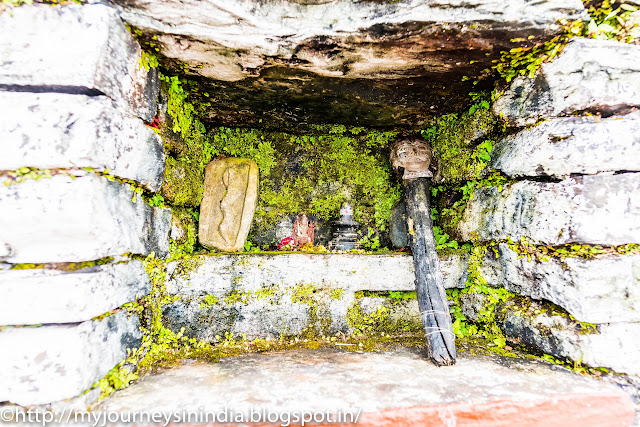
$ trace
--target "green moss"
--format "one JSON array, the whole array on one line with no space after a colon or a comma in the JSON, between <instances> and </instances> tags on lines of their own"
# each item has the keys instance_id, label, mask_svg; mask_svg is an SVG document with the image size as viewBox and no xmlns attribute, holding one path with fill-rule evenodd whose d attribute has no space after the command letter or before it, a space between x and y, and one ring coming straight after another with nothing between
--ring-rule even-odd
<instances>
[{"instance_id":1,"label":"green moss","mask_svg":"<svg viewBox=\"0 0 640 427\"><path fill-rule=\"evenodd\" d=\"M265 300L270 300L274 303L282 294L282 290L275 286L266 286L268 287L263 287L254 292L254 296L258 301Z\"/></svg>"},{"instance_id":2,"label":"green moss","mask_svg":"<svg viewBox=\"0 0 640 427\"><path fill-rule=\"evenodd\" d=\"M166 149L174 156L167 156L165 172L165 182L162 189L162 196L172 205L198 207L202 199L205 167L218 153L211 144L204 125L194 116L195 107L187 101L187 94L183 88L180 79L176 76L167 76L161 75L162 89L167 95L167 113L166 120L162 126L161 135Z\"/></svg>"},{"instance_id":3,"label":"green moss","mask_svg":"<svg viewBox=\"0 0 640 427\"><path fill-rule=\"evenodd\" d=\"M587 259L592 259L598 256L617 254L624 255L631 255L640 253L640 244L628 244L610 247L605 247L598 245L592 245L575 243L571 244L556 246L535 245L523 236L520 241L516 242L509 238L506 242L510 249L519 254L517 258L527 257L528 261L535 259L541 262L546 262L553 258L563 260L566 258L573 258L577 257Z\"/></svg>"},{"instance_id":4,"label":"green moss","mask_svg":"<svg viewBox=\"0 0 640 427\"><path fill-rule=\"evenodd\" d=\"M491 136L496 126L496 120L489 109L490 103L485 100L481 100L468 111L462 113L444 115L427 122L421 133L433 148L439 169L437 181L458 183L467 180L478 179L487 166L493 142Z\"/></svg>"},{"instance_id":5,"label":"green moss","mask_svg":"<svg viewBox=\"0 0 640 427\"><path fill-rule=\"evenodd\" d=\"M386 230L391 206L401 195L401 188L392 175L388 159L388 145L398 134L394 132L368 131L361 128L347 128L341 125L333 126L315 126L313 133L302 135L279 132L268 132L256 130L220 128L213 134L213 149L229 156L251 158L258 164L260 175L259 198L254 227L258 233L272 226L279 220L286 216L303 212L327 219L337 218L342 202L349 201L353 204L356 219L377 230Z\"/></svg>"},{"instance_id":6,"label":"green moss","mask_svg":"<svg viewBox=\"0 0 640 427\"><path fill-rule=\"evenodd\" d=\"M341 300L344 292L344 289L336 288L334 289L332 289L331 294L330 296L332 300Z\"/></svg>"},{"instance_id":7,"label":"green moss","mask_svg":"<svg viewBox=\"0 0 640 427\"><path fill-rule=\"evenodd\" d=\"M637 29L637 18L633 19L633 15L637 17L638 6L632 4L617 2L609 0L604 0L598 4L596 1L597 6L593 5L588 10L591 17L589 24L583 28L583 36L603 40L614 40L629 43L637 43L637 38L633 36L638 34Z\"/></svg>"},{"instance_id":8,"label":"green moss","mask_svg":"<svg viewBox=\"0 0 640 427\"><path fill-rule=\"evenodd\" d=\"M74 272L86 268L93 267L93 266L109 264L113 261L113 257L106 257L101 259L92 261L76 262L55 263L35 264L13 264L10 269L17 270L44 269L53 269L68 272Z\"/></svg>"},{"instance_id":9,"label":"green moss","mask_svg":"<svg viewBox=\"0 0 640 427\"><path fill-rule=\"evenodd\" d=\"M293 288L291 296L291 303L300 303L308 305L312 305L314 301L313 295L316 291L316 287L311 284L299 284Z\"/></svg>"},{"instance_id":10,"label":"green moss","mask_svg":"<svg viewBox=\"0 0 640 427\"><path fill-rule=\"evenodd\" d=\"M249 292L242 290L235 290L226 295L223 299L224 303L228 305L232 304L241 303L246 304L250 300L252 296L251 292Z\"/></svg>"},{"instance_id":11,"label":"green moss","mask_svg":"<svg viewBox=\"0 0 640 427\"><path fill-rule=\"evenodd\" d=\"M373 291L363 290L355 293L355 298L358 299L367 297L386 298L399 301L404 300L413 299L417 299L416 292L414 291Z\"/></svg>"},{"instance_id":12,"label":"green moss","mask_svg":"<svg viewBox=\"0 0 640 427\"><path fill-rule=\"evenodd\" d=\"M174 205L181 206L189 206L196 207L200 205L203 197L204 169L194 168L188 160L178 160L172 157L168 156L166 160L166 164L164 178L164 183L162 189L162 196L169 202Z\"/></svg>"},{"instance_id":13,"label":"green moss","mask_svg":"<svg viewBox=\"0 0 640 427\"><path fill-rule=\"evenodd\" d=\"M363 310L357 300L347 309L346 318L349 327L353 330L356 335L360 335L378 332L387 332L393 329L390 319L390 310L386 307L379 305L372 311L368 313Z\"/></svg>"},{"instance_id":14,"label":"green moss","mask_svg":"<svg viewBox=\"0 0 640 427\"><path fill-rule=\"evenodd\" d=\"M23 167L13 171L5 171L0 174L0 178L4 178L4 185L7 186L19 184L28 180L39 180L45 178L52 178L52 169L42 169ZM55 173L60 171L56 171Z\"/></svg>"},{"instance_id":15,"label":"green moss","mask_svg":"<svg viewBox=\"0 0 640 427\"><path fill-rule=\"evenodd\" d=\"M453 324L453 330L457 337L462 338L473 336L480 336L492 342L499 347L505 347L506 339L496 319L498 305L516 295L503 288L496 288L488 286L486 279L480 274L480 267L489 245L477 245L472 248L469 260L468 276L465 289L447 289L447 296L455 302L451 309ZM461 308L461 298L468 294L479 294L483 304L478 313L478 321L470 322L463 314Z\"/></svg>"},{"instance_id":16,"label":"green moss","mask_svg":"<svg viewBox=\"0 0 640 427\"><path fill-rule=\"evenodd\" d=\"M201 309L211 307L219 302L218 298L212 295L206 295L201 299L200 308Z\"/></svg>"},{"instance_id":17,"label":"green moss","mask_svg":"<svg viewBox=\"0 0 640 427\"><path fill-rule=\"evenodd\" d=\"M172 209L172 220L185 234L177 240L170 239L170 257L174 259L178 259L193 253L197 244L198 225L193 210L182 208L175 208Z\"/></svg>"}]
</instances>

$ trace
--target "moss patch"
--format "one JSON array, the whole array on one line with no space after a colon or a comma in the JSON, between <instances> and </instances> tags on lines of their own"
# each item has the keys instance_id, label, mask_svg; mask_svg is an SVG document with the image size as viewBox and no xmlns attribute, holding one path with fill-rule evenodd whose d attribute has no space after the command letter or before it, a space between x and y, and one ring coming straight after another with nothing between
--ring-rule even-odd
<instances>
[{"instance_id":1,"label":"moss patch","mask_svg":"<svg viewBox=\"0 0 640 427\"><path fill-rule=\"evenodd\" d=\"M456 183L480 178L490 159L489 154L492 150L494 133L498 123L489 108L491 103L484 99L480 99L469 110L462 113L443 115L428 122L420 134L431 144L438 162L439 172L436 181L448 183Z\"/></svg>"},{"instance_id":2,"label":"moss patch","mask_svg":"<svg viewBox=\"0 0 640 427\"><path fill-rule=\"evenodd\" d=\"M401 187L392 174L388 159L388 146L398 133L337 126L317 126L313 132L303 135L255 130L219 128L212 135L214 150L229 156L251 158L258 164L260 175L259 201L255 216L254 233L260 233L286 216L303 212L320 218L337 219L341 203L348 201L353 203L355 218L366 226L382 232L387 228L391 206L401 197Z\"/></svg>"}]
</instances>

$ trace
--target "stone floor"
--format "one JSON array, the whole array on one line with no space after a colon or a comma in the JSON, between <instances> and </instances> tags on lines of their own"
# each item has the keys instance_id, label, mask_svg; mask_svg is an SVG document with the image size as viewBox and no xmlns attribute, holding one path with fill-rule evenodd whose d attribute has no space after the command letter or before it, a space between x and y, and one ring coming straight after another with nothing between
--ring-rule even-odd
<instances>
[{"instance_id":1,"label":"stone floor","mask_svg":"<svg viewBox=\"0 0 640 427\"><path fill-rule=\"evenodd\" d=\"M634 409L630 399L618 389L596 380L577 375L565 369L534 360L479 356L459 355L456 366L438 368L425 359L417 349L402 348L393 351L368 353L326 349L263 353L223 359L213 364L197 361L185 361L181 366L146 376L127 389L115 393L95 410L124 413L161 413L171 417L171 421L192 424L216 421L226 425L300 425L306 423L324 425L349 425L357 417L358 425L395 426L403 425L490 426L623 426L632 424Z\"/></svg>"}]
</instances>

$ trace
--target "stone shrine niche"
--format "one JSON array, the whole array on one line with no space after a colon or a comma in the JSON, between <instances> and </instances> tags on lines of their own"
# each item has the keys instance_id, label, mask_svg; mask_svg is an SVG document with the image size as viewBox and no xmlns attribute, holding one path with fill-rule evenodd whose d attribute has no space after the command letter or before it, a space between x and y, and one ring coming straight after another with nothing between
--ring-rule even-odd
<instances>
[{"instance_id":1,"label":"stone shrine niche","mask_svg":"<svg viewBox=\"0 0 640 427\"><path fill-rule=\"evenodd\" d=\"M256 208L258 193L258 168L256 163L249 159L226 158L214 160L206 167L203 200L200 208L199 231L199 242L206 248L229 252L234 252L242 250L246 241Z\"/></svg>"}]
</instances>

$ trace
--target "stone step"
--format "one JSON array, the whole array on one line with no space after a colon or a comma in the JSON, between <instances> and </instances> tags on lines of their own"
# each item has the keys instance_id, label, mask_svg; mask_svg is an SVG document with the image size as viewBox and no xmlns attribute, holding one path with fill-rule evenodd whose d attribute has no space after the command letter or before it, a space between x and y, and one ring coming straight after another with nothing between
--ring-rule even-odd
<instances>
[{"instance_id":1,"label":"stone step","mask_svg":"<svg viewBox=\"0 0 640 427\"><path fill-rule=\"evenodd\" d=\"M142 66L142 51L113 8L103 5L94 4L59 7L44 5L25 6L12 9L10 13L3 13L0 17L0 26L3 30L3 35L0 39L0 50L3 54L3 61L0 67L0 90L7 90L39 92L57 92L83 94L94 96L103 94L109 97L125 110L147 121L151 121L156 113L156 100L159 88L158 74L154 68L148 71Z\"/></svg>"},{"instance_id":2,"label":"stone step","mask_svg":"<svg viewBox=\"0 0 640 427\"><path fill-rule=\"evenodd\" d=\"M108 169L111 175L137 181L151 191L158 191L162 185L164 169L163 145L159 136L139 119L119 111L108 97L50 93L0 92L0 139L3 143L0 147L0 170L15 170L22 167L45 169L62 168L91 168L101 171Z\"/></svg>"},{"instance_id":3,"label":"stone step","mask_svg":"<svg viewBox=\"0 0 640 427\"><path fill-rule=\"evenodd\" d=\"M95 382L102 378L117 364L128 356L127 349L135 349L140 346L142 337L138 315L130 315L124 310L100 320L88 321L81 323L61 325L49 325L34 327L0 327L0 359L2 363L2 381L0 381L0 402L8 402L24 406L54 402L74 397L89 389Z\"/></svg>"},{"instance_id":4,"label":"stone step","mask_svg":"<svg viewBox=\"0 0 640 427\"><path fill-rule=\"evenodd\" d=\"M148 294L151 288L150 280L140 260L93 266L70 272L46 268L34 269L0 270L0 325L31 325L53 323L67 323L80 322L96 317Z\"/></svg>"},{"instance_id":5,"label":"stone step","mask_svg":"<svg viewBox=\"0 0 640 427\"><path fill-rule=\"evenodd\" d=\"M640 46L616 41L574 38L554 61L542 65L533 78L523 76L514 79L509 89L494 104L493 111L512 125L519 126L532 125L541 118L557 117L583 111L600 112L608 115L625 112L640 106Z\"/></svg>"},{"instance_id":6,"label":"stone step","mask_svg":"<svg viewBox=\"0 0 640 427\"><path fill-rule=\"evenodd\" d=\"M91 174L79 177L60 175L39 179L27 179L21 183L6 185L7 178L0 178L0 204L2 208L0 219L0 261L11 263L80 262L128 253L146 255L154 251L159 258L167 255L169 247L168 236L171 220L170 210L150 207L139 195L133 200L135 195L129 186Z\"/></svg>"},{"instance_id":7,"label":"stone step","mask_svg":"<svg viewBox=\"0 0 640 427\"><path fill-rule=\"evenodd\" d=\"M263 425L270 420L265 417L271 413L271 420L300 426L301 420L295 420L296 415L316 418L308 424L331 425L321 416L342 417L339 425L351 425L352 416L363 426L389 426L412 425L430 426L453 425L498 426L629 426L633 421L634 409L631 399L617 388L573 373L565 369L532 360L490 356L471 356L465 353L460 354L456 366L439 368L430 363L418 349L403 348L392 351L366 352L328 349L276 352L225 358L214 364L197 361L184 361L181 366L144 377L129 388L116 392L98 407L93 409L94 413L165 414L175 423L188 420L193 424L208 417L208 422L217 421L227 425L237 425L241 419Z\"/></svg>"},{"instance_id":8,"label":"stone step","mask_svg":"<svg viewBox=\"0 0 640 427\"><path fill-rule=\"evenodd\" d=\"M482 188L475 191L473 197L468 203L458 227L462 240L505 240L510 237L518 242L523 236L536 244L551 245L561 245L576 242L612 246L640 242L640 173L624 173L615 175L606 173L572 178L556 183L521 181L509 186Z\"/></svg>"}]
</instances>

